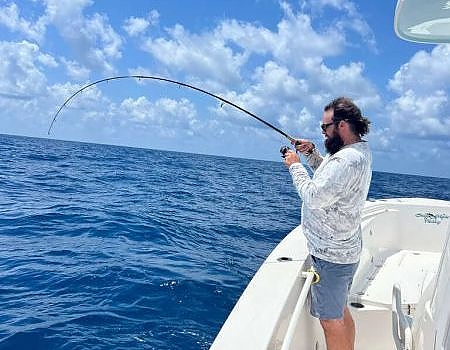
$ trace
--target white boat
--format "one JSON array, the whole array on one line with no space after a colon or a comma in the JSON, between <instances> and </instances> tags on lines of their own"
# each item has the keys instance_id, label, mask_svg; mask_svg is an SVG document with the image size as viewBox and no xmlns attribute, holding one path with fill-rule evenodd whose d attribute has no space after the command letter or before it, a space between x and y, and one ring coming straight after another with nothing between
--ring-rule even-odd
<instances>
[{"instance_id":1,"label":"white boat","mask_svg":"<svg viewBox=\"0 0 450 350\"><path fill-rule=\"evenodd\" d=\"M366 202L362 217L363 249L359 266L349 296L349 305L356 327L355 350L450 350L450 201L419 198L398 198ZM294 350L326 350L325 340L319 321L310 315L307 295L316 275L309 270L310 265L306 241L300 225L286 236L271 253L259 269L243 293L211 346L211 350ZM406 40L435 43L450 42L450 6L448 1L436 0L398 0L394 23L395 30L398 36Z\"/></svg>"},{"instance_id":2,"label":"white boat","mask_svg":"<svg viewBox=\"0 0 450 350\"><path fill-rule=\"evenodd\" d=\"M450 202L446 201L420 198L400 198L395 199L368 201L363 211L362 224L364 248L349 297L349 308L355 321L356 331L356 350L414 349L419 350L450 350L450 242ZM238 301L213 343L211 350L244 349L248 350L277 349L318 350L326 348L323 332L318 320L310 316L307 294L315 275L309 271L308 250L300 225L281 241L261 266Z\"/></svg>"}]
</instances>

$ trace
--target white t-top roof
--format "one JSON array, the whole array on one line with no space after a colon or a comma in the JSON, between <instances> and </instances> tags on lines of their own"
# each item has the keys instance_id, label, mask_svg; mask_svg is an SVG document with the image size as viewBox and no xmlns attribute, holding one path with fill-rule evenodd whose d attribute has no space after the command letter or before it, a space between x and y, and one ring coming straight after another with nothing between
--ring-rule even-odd
<instances>
[{"instance_id":1,"label":"white t-top roof","mask_svg":"<svg viewBox=\"0 0 450 350\"><path fill-rule=\"evenodd\" d=\"M398 0L395 14L394 27L396 34L401 38L410 41L429 43L446 43L450 42L450 0Z\"/></svg>"}]
</instances>

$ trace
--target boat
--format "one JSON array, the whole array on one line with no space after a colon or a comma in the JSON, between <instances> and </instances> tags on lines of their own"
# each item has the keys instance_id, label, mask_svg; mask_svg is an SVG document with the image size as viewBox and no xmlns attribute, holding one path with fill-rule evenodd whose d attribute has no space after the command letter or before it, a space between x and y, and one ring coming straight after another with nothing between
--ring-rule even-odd
<instances>
[{"instance_id":1,"label":"boat","mask_svg":"<svg viewBox=\"0 0 450 350\"><path fill-rule=\"evenodd\" d=\"M449 328L450 324L450 249L450 202L441 200L418 198L398 198L367 201L362 213L363 249L360 262L349 296L349 305L356 327L356 350L418 349L427 350L433 349L450 350ZM323 332L318 320L310 315L307 294L315 276L310 267L308 252L301 226L298 226L283 239L270 254L254 276L231 312L212 345L211 350L247 349L318 350L326 348Z\"/></svg>"},{"instance_id":2,"label":"boat","mask_svg":"<svg viewBox=\"0 0 450 350\"><path fill-rule=\"evenodd\" d=\"M362 214L362 224L363 248L359 265L349 294L348 305L356 326L355 350L450 350L450 201L422 198L392 198L366 201ZM310 267L310 259L302 227L298 226L279 243L262 264L237 302L211 346L210 350L279 350L326 350L326 344L322 329L318 320L310 315L308 295L310 287L318 277ZM397 4L394 24L397 35L406 40L435 43L450 42L449 18L450 6L446 1L399 0Z\"/></svg>"}]
</instances>

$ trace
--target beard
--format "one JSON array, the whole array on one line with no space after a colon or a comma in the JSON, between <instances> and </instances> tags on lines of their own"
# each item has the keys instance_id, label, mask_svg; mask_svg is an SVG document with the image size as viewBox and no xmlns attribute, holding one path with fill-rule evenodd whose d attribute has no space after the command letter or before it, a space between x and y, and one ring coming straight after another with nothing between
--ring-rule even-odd
<instances>
[{"instance_id":1,"label":"beard","mask_svg":"<svg viewBox=\"0 0 450 350\"><path fill-rule=\"evenodd\" d=\"M339 151L342 147L344 143L339 133L334 130L333 134L325 140L324 144L327 151L332 155Z\"/></svg>"}]
</instances>

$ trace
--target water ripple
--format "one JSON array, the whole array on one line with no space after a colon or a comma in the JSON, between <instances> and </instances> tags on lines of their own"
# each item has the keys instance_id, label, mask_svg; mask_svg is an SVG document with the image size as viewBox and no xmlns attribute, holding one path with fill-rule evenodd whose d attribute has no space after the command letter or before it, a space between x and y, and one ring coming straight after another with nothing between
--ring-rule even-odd
<instances>
[{"instance_id":1,"label":"water ripple","mask_svg":"<svg viewBox=\"0 0 450 350\"><path fill-rule=\"evenodd\" d=\"M4 160L0 165L0 316L0 349L173 349L208 349L214 337L239 296L263 260L274 247L300 220L300 202L292 187L289 175L281 163L246 160L67 142L0 135L0 151ZM449 199L449 179L427 179L397 175L376 172L370 194L372 198L395 195L420 196Z\"/></svg>"}]
</instances>

